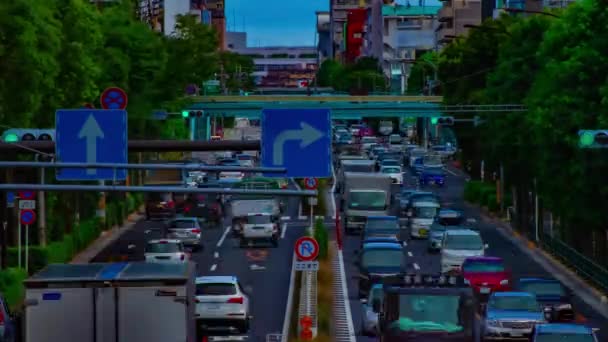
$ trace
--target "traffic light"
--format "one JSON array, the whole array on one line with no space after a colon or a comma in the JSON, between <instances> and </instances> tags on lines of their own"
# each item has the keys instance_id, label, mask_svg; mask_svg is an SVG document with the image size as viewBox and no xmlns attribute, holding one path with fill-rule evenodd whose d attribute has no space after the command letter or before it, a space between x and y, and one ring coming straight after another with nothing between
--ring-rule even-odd
<instances>
[{"instance_id":1,"label":"traffic light","mask_svg":"<svg viewBox=\"0 0 608 342\"><path fill-rule=\"evenodd\" d=\"M35 129L19 128L17 129L10 129L2 133L2 141L6 143L12 143L24 141L54 141L55 135L55 129Z\"/></svg>"},{"instance_id":2,"label":"traffic light","mask_svg":"<svg viewBox=\"0 0 608 342\"><path fill-rule=\"evenodd\" d=\"M578 135L579 133L579 148L608 148L608 130L579 130Z\"/></svg>"},{"instance_id":3,"label":"traffic light","mask_svg":"<svg viewBox=\"0 0 608 342\"><path fill-rule=\"evenodd\" d=\"M436 125L438 122L438 118L436 117L432 117L431 120L431 124Z\"/></svg>"},{"instance_id":4,"label":"traffic light","mask_svg":"<svg viewBox=\"0 0 608 342\"><path fill-rule=\"evenodd\" d=\"M203 116L203 111L197 110L199 111L191 111L185 110L180 113L182 113L182 117L186 119L189 118L199 118Z\"/></svg>"},{"instance_id":5,"label":"traffic light","mask_svg":"<svg viewBox=\"0 0 608 342\"><path fill-rule=\"evenodd\" d=\"M439 117L437 120L437 124L446 126L450 126L454 125L454 118L449 116L447 117Z\"/></svg>"}]
</instances>

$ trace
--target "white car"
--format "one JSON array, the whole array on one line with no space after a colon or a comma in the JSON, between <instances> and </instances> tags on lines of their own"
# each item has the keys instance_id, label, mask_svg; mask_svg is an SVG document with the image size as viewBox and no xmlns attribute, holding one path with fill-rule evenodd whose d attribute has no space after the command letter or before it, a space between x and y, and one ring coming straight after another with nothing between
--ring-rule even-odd
<instances>
[{"instance_id":1,"label":"white car","mask_svg":"<svg viewBox=\"0 0 608 342\"><path fill-rule=\"evenodd\" d=\"M479 233L475 231L467 229L456 229L452 230L447 230L444 235L442 242L441 259L441 273L447 273L453 271L460 272L464 260L469 257L483 256L485 255L485 251L489 246L483 243L482 239Z\"/></svg>"},{"instance_id":2,"label":"white car","mask_svg":"<svg viewBox=\"0 0 608 342\"><path fill-rule=\"evenodd\" d=\"M245 167L254 167L254 161L253 156L252 156L248 154L240 154L236 156L236 157L240 166Z\"/></svg>"},{"instance_id":3,"label":"white car","mask_svg":"<svg viewBox=\"0 0 608 342\"><path fill-rule=\"evenodd\" d=\"M219 173L219 178L224 180L241 181L243 180L244 176L245 176L243 172L237 171L224 171Z\"/></svg>"},{"instance_id":4,"label":"white car","mask_svg":"<svg viewBox=\"0 0 608 342\"><path fill-rule=\"evenodd\" d=\"M372 146L378 143L378 139L376 137L372 136L364 136L366 137L362 137L360 142L361 144L361 148L366 151L370 150Z\"/></svg>"},{"instance_id":5,"label":"white car","mask_svg":"<svg viewBox=\"0 0 608 342\"><path fill-rule=\"evenodd\" d=\"M243 247L247 246L249 242L258 241L267 241L277 248L280 235L280 230L277 222L274 221L272 215L265 213L251 213L246 216L246 220L242 226L242 233L240 242L240 246Z\"/></svg>"},{"instance_id":6,"label":"white car","mask_svg":"<svg viewBox=\"0 0 608 342\"><path fill-rule=\"evenodd\" d=\"M381 166L380 171L381 173L389 175L393 182L393 184L403 184L403 175L401 167L397 166L385 165L387 166Z\"/></svg>"},{"instance_id":7,"label":"white car","mask_svg":"<svg viewBox=\"0 0 608 342\"><path fill-rule=\"evenodd\" d=\"M186 252L183 244L180 240L174 239L164 239L162 240L149 240L145 248L144 256L146 262L161 263L186 262L190 259L190 255Z\"/></svg>"},{"instance_id":8,"label":"white car","mask_svg":"<svg viewBox=\"0 0 608 342\"><path fill-rule=\"evenodd\" d=\"M232 276L202 276L195 279L196 287L195 300L196 304L195 315L197 326L205 330L225 330L244 334L248 332L251 318L250 313L250 300L245 290L236 277Z\"/></svg>"}]
</instances>

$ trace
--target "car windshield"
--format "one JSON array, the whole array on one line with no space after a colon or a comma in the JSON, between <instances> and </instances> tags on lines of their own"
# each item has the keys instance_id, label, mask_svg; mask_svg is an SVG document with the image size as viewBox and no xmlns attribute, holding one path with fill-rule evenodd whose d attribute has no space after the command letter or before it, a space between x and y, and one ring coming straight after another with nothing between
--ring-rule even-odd
<instances>
[{"instance_id":1,"label":"car windshield","mask_svg":"<svg viewBox=\"0 0 608 342\"><path fill-rule=\"evenodd\" d=\"M561 333L541 333L535 336L534 342L595 342L596 340L592 334L577 334L571 333L573 334Z\"/></svg>"},{"instance_id":2,"label":"car windshield","mask_svg":"<svg viewBox=\"0 0 608 342\"><path fill-rule=\"evenodd\" d=\"M425 156L423 159L423 163L426 165L441 165L442 163L441 157L433 155L434 156Z\"/></svg>"},{"instance_id":3,"label":"car windshield","mask_svg":"<svg viewBox=\"0 0 608 342\"><path fill-rule=\"evenodd\" d=\"M343 168L345 172L372 172L373 170L373 165L369 164L345 164L344 163Z\"/></svg>"},{"instance_id":4,"label":"car windshield","mask_svg":"<svg viewBox=\"0 0 608 342\"><path fill-rule=\"evenodd\" d=\"M251 160L253 159L252 156L248 155L239 155L237 158L242 161Z\"/></svg>"},{"instance_id":5,"label":"car windshield","mask_svg":"<svg viewBox=\"0 0 608 342\"><path fill-rule=\"evenodd\" d=\"M398 166L400 165L398 161L393 159L383 159L381 163L383 167L384 166Z\"/></svg>"},{"instance_id":6,"label":"car windshield","mask_svg":"<svg viewBox=\"0 0 608 342\"><path fill-rule=\"evenodd\" d=\"M272 222L270 215L256 215L254 216L248 216L247 219L247 224L268 224Z\"/></svg>"},{"instance_id":7,"label":"car windshield","mask_svg":"<svg viewBox=\"0 0 608 342\"><path fill-rule=\"evenodd\" d=\"M366 224L365 229L389 229L394 228L398 229L399 228L398 221L394 219L368 219Z\"/></svg>"},{"instance_id":8,"label":"car windshield","mask_svg":"<svg viewBox=\"0 0 608 342\"><path fill-rule=\"evenodd\" d=\"M201 284L196 284L196 296L220 296L235 295L237 292L235 284L229 283L205 283Z\"/></svg>"},{"instance_id":9,"label":"car windshield","mask_svg":"<svg viewBox=\"0 0 608 342\"><path fill-rule=\"evenodd\" d=\"M464 219L461 215L451 216L441 216L441 214L439 214L438 223L442 225L450 225L455 226L459 225L463 223Z\"/></svg>"},{"instance_id":10,"label":"car windshield","mask_svg":"<svg viewBox=\"0 0 608 342\"><path fill-rule=\"evenodd\" d=\"M483 243L481 237L477 234L447 234L446 239L444 246L445 249L454 250L479 250L483 249Z\"/></svg>"},{"instance_id":11,"label":"car windshield","mask_svg":"<svg viewBox=\"0 0 608 342\"><path fill-rule=\"evenodd\" d=\"M384 210L386 207L386 192L382 191L351 191L350 194L349 208L357 210Z\"/></svg>"},{"instance_id":12,"label":"car windshield","mask_svg":"<svg viewBox=\"0 0 608 342\"><path fill-rule=\"evenodd\" d=\"M523 296L492 296L488 303L489 308L499 310L510 310L523 311L536 312L540 311L540 307L535 298L531 296L521 295Z\"/></svg>"},{"instance_id":13,"label":"car windshield","mask_svg":"<svg viewBox=\"0 0 608 342\"><path fill-rule=\"evenodd\" d=\"M476 260L474 261L466 261L463 266L463 270L466 272L481 273L488 273L505 272L505 267L503 261L486 261Z\"/></svg>"},{"instance_id":14,"label":"car windshield","mask_svg":"<svg viewBox=\"0 0 608 342\"><path fill-rule=\"evenodd\" d=\"M415 207L414 210L414 217L417 218L433 218L436 216L438 209L437 207Z\"/></svg>"},{"instance_id":15,"label":"car windshield","mask_svg":"<svg viewBox=\"0 0 608 342\"><path fill-rule=\"evenodd\" d=\"M196 222L192 220L175 220L170 223L169 228L196 228Z\"/></svg>"},{"instance_id":16,"label":"car windshield","mask_svg":"<svg viewBox=\"0 0 608 342\"><path fill-rule=\"evenodd\" d=\"M148 253L176 253L184 251L180 243L161 242L151 242L146 245L145 252Z\"/></svg>"},{"instance_id":17,"label":"car windshield","mask_svg":"<svg viewBox=\"0 0 608 342\"><path fill-rule=\"evenodd\" d=\"M397 167L385 167L382 169L382 173L388 174L401 173L401 170Z\"/></svg>"},{"instance_id":18,"label":"car windshield","mask_svg":"<svg viewBox=\"0 0 608 342\"><path fill-rule=\"evenodd\" d=\"M403 254L402 250L398 249L371 249L363 251L361 266L366 269L372 267L378 267L401 268L403 265Z\"/></svg>"},{"instance_id":19,"label":"car windshield","mask_svg":"<svg viewBox=\"0 0 608 342\"><path fill-rule=\"evenodd\" d=\"M425 175L432 176L443 176L444 174L444 170L443 172L442 168L426 168L423 170L423 174Z\"/></svg>"},{"instance_id":20,"label":"car windshield","mask_svg":"<svg viewBox=\"0 0 608 342\"><path fill-rule=\"evenodd\" d=\"M401 294L399 297L399 318L391 324L391 328L395 328L404 331L441 331L451 333L458 333L464 330L461 317L459 316L460 308L460 297L452 295L430 295L408 294Z\"/></svg>"},{"instance_id":21,"label":"car windshield","mask_svg":"<svg viewBox=\"0 0 608 342\"><path fill-rule=\"evenodd\" d=\"M535 294L537 296L549 296L547 295L556 296L565 296L565 291L562 285L558 282L522 282L520 285L520 289L523 291Z\"/></svg>"}]
</instances>

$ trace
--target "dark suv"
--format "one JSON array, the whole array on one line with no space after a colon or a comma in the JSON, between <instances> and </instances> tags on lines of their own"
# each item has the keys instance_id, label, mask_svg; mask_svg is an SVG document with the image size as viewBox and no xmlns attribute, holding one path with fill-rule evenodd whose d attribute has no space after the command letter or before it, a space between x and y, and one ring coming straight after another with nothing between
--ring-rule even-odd
<instances>
[{"instance_id":1,"label":"dark suv","mask_svg":"<svg viewBox=\"0 0 608 342\"><path fill-rule=\"evenodd\" d=\"M147 193L146 197L145 212L146 216L146 220L164 220L173 218L176 214L176 207L171 193Z\"/></svg>"}]
</instances>

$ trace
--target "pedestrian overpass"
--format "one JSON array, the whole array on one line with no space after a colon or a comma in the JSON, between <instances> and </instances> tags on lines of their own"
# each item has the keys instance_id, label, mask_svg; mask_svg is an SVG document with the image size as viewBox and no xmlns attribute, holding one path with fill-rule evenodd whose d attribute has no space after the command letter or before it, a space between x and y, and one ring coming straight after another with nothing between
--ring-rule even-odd
<instances>
[{"instance_id":1,"label":"pedestrian overpass","mask_svg":"<svg viewBox=\"0 0 608 342\"><path fill-rule=\"evenodd\" d=\"M259 119L263 109L271 109L326 108L331 110L332 119L351 119L356 120L365 117L435 117L441 115L442 107L442 96L382 96L316 95L252 95L250 96L195 96L190 98L189 110L203 110L206 116L217 117L241 117L253 119Z\"/></svg>"}]
</instances>

